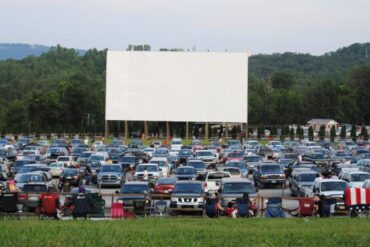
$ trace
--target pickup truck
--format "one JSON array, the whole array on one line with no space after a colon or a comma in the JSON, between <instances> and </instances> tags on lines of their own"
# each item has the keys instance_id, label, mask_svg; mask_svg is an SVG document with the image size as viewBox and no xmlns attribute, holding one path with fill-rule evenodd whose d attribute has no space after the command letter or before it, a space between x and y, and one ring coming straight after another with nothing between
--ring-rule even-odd
<instances>
[{"instance_id":1,"label":"pickup truck","mask_svg":"<svg viewBox=\"0 0 370 247\"><path fill-rule=\"evenodd\" d=\"M230 178L231 176L229 172L228 172L217 171L207 172L204 184L205 192L214 192L218 191L221 183L221 180L224 178Z\"/></svg>"}]
</instances>

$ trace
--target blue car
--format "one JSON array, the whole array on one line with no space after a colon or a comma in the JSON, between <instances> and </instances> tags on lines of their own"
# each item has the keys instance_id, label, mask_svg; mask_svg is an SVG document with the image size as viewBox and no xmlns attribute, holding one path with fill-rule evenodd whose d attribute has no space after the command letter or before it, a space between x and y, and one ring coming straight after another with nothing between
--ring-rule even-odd
<instances>
[{"instance_id":1,"label":"blue car","mask_svg":"<svg viewBox=\"0 0 370 247\"><path fill-rule=\"evenodd\" d=\"M285 185L286 181L286 176L282 168L279 164L275 163L265 163L263 164L258 164L256 168L253 173L253 178L256 186L257 186L262 189L263 188L268 184L271 185Z\"/></svg>"}]
</instances>

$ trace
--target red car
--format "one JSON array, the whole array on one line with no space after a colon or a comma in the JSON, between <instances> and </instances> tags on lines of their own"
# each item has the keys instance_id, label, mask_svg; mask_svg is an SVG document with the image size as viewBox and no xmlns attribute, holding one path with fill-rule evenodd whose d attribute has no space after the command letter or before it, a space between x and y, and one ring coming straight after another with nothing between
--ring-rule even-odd
<instances>
[{"instance_id":1,"label":"red car","mask_svg":"<svg viewBox=\"0 0 370 247\"><path fill-rule=\"evenodd\" d=\"M176 180L177 182L176 178L161 178L156 182L154 190L156 194L171 194L175 186Z\"/></svg>"}]
</instances>

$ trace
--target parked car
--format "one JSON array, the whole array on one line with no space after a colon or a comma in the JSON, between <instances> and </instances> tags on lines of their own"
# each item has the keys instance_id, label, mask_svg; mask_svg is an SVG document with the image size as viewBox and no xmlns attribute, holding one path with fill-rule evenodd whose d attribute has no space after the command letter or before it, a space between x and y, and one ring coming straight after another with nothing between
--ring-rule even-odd
<instances>
[{"instance_id":1,"label":"parked car","mask_svg":"<svg viewBox=\"0 0 370 247\"><path fill-rule=\"evenodd\" d=\"M29 183L24 185L21 193L19 193L18 199L18 203L23 206L23 211L34 211L38 207L40 198L39 199L40 193L50 192L49 188L48 187L45 183L38 183L34 182L36 183Z\"/></svg>"},{"instance_id":2,"label":"parked car","mask_svg":"<svg viewBox=\"0 0 370 247\"><path fill-rule=\"evenodd\" d=\"M218 159L216 154L213 152L206 150L197 150L194 155L194 157L200 159L205 163L207 168L212 168L214 169L218 163Z\"/></svg>"},{"instance_id":3,"label":"parked car","mask_svg":"<svg viewBox=\"0 0 370 247\"><path fill-rule=\"evenodd\" d=\"M127 182L122 185L120 191L115 192L121 195L116 200L122 202L125 206L127 208L134 207L132 210L137 214L145 214L149 211L151 204L151 198L149 194L154 191L149 187L149 183L148 182L138 181L134 181L130 182ZM135 211L135 206L138 210Z\"/></svg>"},{"instance_id":4,"label":"parked car","mask_svg":"<svg viewBox=\"0 0 370 247\"><path fill-rule=\"evenodd\" d=\"M204 209L204 192L202 184L200 181L177 181L174 188L171 198L170 205L171 213L175 215L178 211L174 209Z\"/></svg>"},{"instance_id":5,"label":"parked car","mask_svg":"<svg viewBox=\"0 0 370 247\"><path fill-rule=\"evenodd\" d=\"M243 159L246 164L247 164L248 172L251 173L252 173L256 166L261 163L263 162L262 157L258 155L248 155L243 158Z\"/></svg>"},{"instance_id":6,"label":"parked car","mask_svg":"<svg viewBox=\"0 0 370 247\"><path fill-rule=\"evenodd\" d=\"M227 162L225 165L225 167L235 167L239 169L241 173L242 176L244 176L248 175L248 170L245 163L240 161L230 161L232 162Z\"/></svg>"},{"instance_id":7,"label":"parked car","mask_svg":"<svg viewBox=\"0 0 370 247\"><path fill-rule=\"evenodd\" d=\"M136 167L136 170L134 176L134 180L137 181L144 181L144 172L146 171L148 175L148 179L147 181L155 183L161 176L162 178L162 173L159 168L158 164L154 164L148 163L150 164L141 164Z\"/></svg>"},{"instance_id":8,"label":"parked car","mask_svg":"<svg viewBox=\"0 0 370 247\"><path fill-rule=\"evenodd\" d=\"M171 173L172 168L169 162L167 157L153 157L150 161L151 164L157 164L161 172L163 177L168 177Z\"/></svg>"},{"instance_id":9,"label":"parked car","mask_svg":"<svg viewBox=\"0 0 370 247\"><path fill-rule=\"evenodd\" d=\"M173 138L172 142L171 143L170 149L172 150L176 150L177 151L181 150L182 145L182 141L181 138Z\"/></svg>"},{"instance_id":10,"label":"parked car","mask_svg":"<svg viewBox=\"0 0 370 247\"><path fill-rule=\"evenodd\" d=\"M362 188L365 181L370 179L370 173L365 172L361 171L352 171L348 172L345 172L341 178L342 180L346 181L349 185L350 187L355 188Z\"/></svg>"},{"instance_id":11,"label":"parked car","mask_svg":"<svg viewBox=\"0 0 370 247\"><path fill-rule=\"evenodd\" d=\"M66 168L68 169L64 169L59 178L59 180L61 183L65 183L67 182L73 186L79 186L82 182L82 180L78 170L75 168Z\"/></svg>"},{"instance_id":12,"label":"parked car","mask_svg":"<svg viewBox=\"0 0 370 247\"><path fill-rule=\"evenodd\" d=\"M289 184L291 191L292 196L301 196L303 197L309 194L311 190L318 173L313 171L308 170L306 171L302 171L292 174L292 179L291 179Z\"/></svg>"},{"instance_id":13,"label":"parked car","mask_svg":"<svg viewBox=\"0 0 370 247\"><path fill-rule=\"evenodd\" d=\"M63 163L67 165L68 167L72 167L74 166L74 162L73 161L72 156L59 156L56 160L56 162Z\"/></svg>"},{"instance_id":14,"label":"parked car","mask_svg":"<svg viewBox=\"0 0 370 247\"><path fill-rule=\"evenodd\" d=\"M265 163L263 164L259 164L254 171L253 176L254 181L256 185L260 188L264 188L266 184L274 185L278 184L281 185L285 185L286 179L286 177L280 165L275 163Z\"/></svg>"},{"instance_id":15,"label":"parked car","mask_svg":"<svg viewBox=\"0 0 370 247\"><path fill-rule=\"evenodd\" d=\"M242 174L239 168L235 167L234 167L228 166L230 167L225 167L221 170L224 172L227 172L231 174L229 175L233 178L241 178L242 176Z\"/></svg>"},{"instance_id":16,"label":"parked car","mask_svg":"<svg viewBox=\"0 0 370 247\"><path fill-rule=\"evenodd\" d=\"M197 176L197 173L194 167L190 166L181 166L177 168L176 171L175 177L179 180L195 180Z\"/></svg>"},{"instance_id":17,"label":"parked car","mask_svg":"<svg viewBox=\"0 0 370 247\"><path fill-rule=\"evenodd\" d=\"M226 207L229 202L235 203L236 198L238 198L242 197L244 193L248 193L249 197L254 197L258 191L258 187L257 189L250 180L246 178L222 178L221 181L219 191L222 199L221 203L223 207ZM253 199L252 199L255 204L257 202Z\"/></svg>"},{"instance_id":18,"label":"parked car","mask_svg":"<svg viewBox=\"0 0 370 247\"><path fill-rule=\"evenodd\" d=\"M192 151L189 149L180 149L178 155L179 159L178 161L180 165L182 164L186 164L188 159L191 157L192 157Z\"/></svg>"},{"instance_id":19,"label":"parked car","mask_svg":"<svg viewBox=\"0 0 370 247\"><path fill-rule=\"evenodd\" d=\"M124 176L121 165L117 165L113 164L111 165L103 165L100 167L100 171L97 178L97 185L98 187L109 186L120 186L123 180Z\"/></svg>"},{"instance_id":20,"label":"parked car","mask_svg":"<svg viewBox=\"0 0 370 247\"><path fill-rule=\"evenodd\" d=\"M187 165L188 166L194 167L194 168L196 171L197 177L202 178L206 175L207 170L206 168L206 164L200 159L189 159Z\"/></svg>"},{"instance_id":21,"label":"parked car","mask_svg":"<svg viewBox=\"0 0 370 247\"><path fill-rule=\"evenodd\" d=\"M221 183L221 179L226 178L230 178L231 176L229 172L217 171L209 171L211 172L207 172L204 183L205 192L214 192L218 191L219 187Z\"/></svg>"},{"instance_id":22,"label":"parked car","mask_svg":"<svg viewBox=\"0 0 370 247\"><path fill-rule=\"evenodd\" d=\"M177 179L175 178L162 178L158 179L154 187L154 192L157 194L168 194L172 193L176 183Z\"/></svg>"},{"instance_id":23,"label":"parked car","mask_svg":"<svg viewBox=\"0 0 370 247\"><path fill-rule=\"evenodd\" d=\"M53 177L59 177L64 169L68 168L67 164L66 163L58 162L53 162L49 164L48 167L50 167L50 172Z\"/></svg>"},{"instance_id":24,"label":"parked car","mask_svg":"<svg viewBox=\"0 0 370 247\"><path fill-rule=\"evenodd\" d=\"M25 184L34 183L45 183L49 189L49 187L51 187L46 177L43 173L39 171L34 171L36 172L31 172L27 173L17 174L14 179L16 182L16 187L20 190L22 190Z\"/></svg>"}]
</instances>

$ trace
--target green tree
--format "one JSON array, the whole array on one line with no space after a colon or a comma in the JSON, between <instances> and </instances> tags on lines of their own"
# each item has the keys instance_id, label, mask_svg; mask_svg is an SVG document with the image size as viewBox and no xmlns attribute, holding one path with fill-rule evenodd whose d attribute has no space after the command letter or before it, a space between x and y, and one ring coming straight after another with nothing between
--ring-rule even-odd
<instances>
[{"instance_id":1,"label":"green tree","mask_svg":"<svg viewBox=\"0 0 370 247\"><path fill-rule=\"evenodd\" d=\"M366 127L364 125L361 129L361 133L362 139L367 141L369 139L368 136L368 131Z\"/></svg>"},{"instance_id":2,"label":"green tree","mask_svg":"<svg viewBox=\"0 0 370 247\"><path fill-rule=\"evenodd\" d=\"M351 128L351 137L353 141L356 141L357 139L357 132L356 125L353 124Z\"/></svg>"},{"instance_id":3,"label":"green tree","mask_svg":"<svg viewBox=\"0 0 370 247\"><path fill-rule=\"evenodd\" d=\"M310 126L308 130L308 136L310 141L313 141L314 139L314 131L312 126Z\"/></svg>"},{"instance_id":4,"label":"green tree","mask_svg":"<svg viewBox=\"0 0 370 247\"><path fill-rule=\"evenodd\" d=\"M325 130L325 125L321 125L323 126L320 126L319 132L319 136L320 140L324 140L326 135Z\"/></svg>"},{"instance_id":5,"label":"green tree","mask_svg":"<svg viewBox=\"0 0 370 247\"><path fill-rule=\"evenodd\" d=\"M341 128L341 130L340 135L341 139L345 139L347 134L346 126L344 124Z\"/></svg>"},{"instance_id":6,"label":"green tree","mask_svg":"<svg viewBox=\"0 0 370 247\"><path fill-rule=\"evenodd\" d=\"M277 72L272 75L271 80L272 88L277 89L289 89L293 86L294 86L296 82L293 75L289 73L283 72Z\"/></svg>"},{"instance_id":7,"label":"green tree","mask_svg":"<svg viewBox=\"0 0 370 247\"><path fill-rule=\"evenodd\" d=\"M264 127L258 127L257 134L257 139L260 140L264 135Z\"/></svg>"},{"instance_id":8,"label":"green tree","mask_svg":"<svg viewBox=\"0 0 370 247\"><path fill-rule=\"evenodd\" d=\"M336 137L336 130L335 126L332 126L330 130L330 136L331 142L334 142Z\"/></svg>"},{"instance_id":9,"label":"green tree","mask_svg":"<svg viewBox=\"0 0 370 247\"><path fill-rule=\"evenodd\" d=\"M295 133L294 128L291 128L289 134L290 140L293 141L294 141L295 135Z\"/></svg>"}]
</instances>

